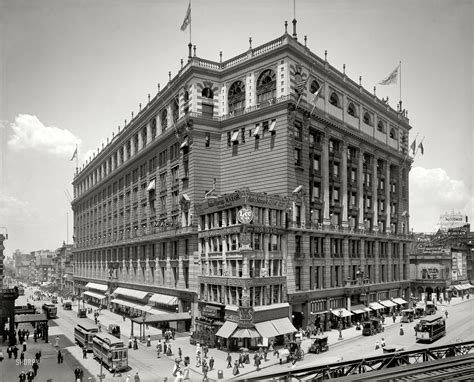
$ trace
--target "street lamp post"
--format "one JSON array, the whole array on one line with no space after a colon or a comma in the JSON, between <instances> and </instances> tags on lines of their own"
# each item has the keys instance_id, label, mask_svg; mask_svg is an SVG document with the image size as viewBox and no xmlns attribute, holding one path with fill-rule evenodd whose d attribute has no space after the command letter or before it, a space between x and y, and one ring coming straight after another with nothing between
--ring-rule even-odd
<instances>
[{"instance_id":1,"label":"street lamp post","mask_svg":"<svg viewBox=\"0 0 474 382\"><path fill-rule=\"evenodd\" d=\"M339 309L339 335L338 340L343 340L342 333L342 322L343 310L341 309Z\"/></svg>"}]
</instances>

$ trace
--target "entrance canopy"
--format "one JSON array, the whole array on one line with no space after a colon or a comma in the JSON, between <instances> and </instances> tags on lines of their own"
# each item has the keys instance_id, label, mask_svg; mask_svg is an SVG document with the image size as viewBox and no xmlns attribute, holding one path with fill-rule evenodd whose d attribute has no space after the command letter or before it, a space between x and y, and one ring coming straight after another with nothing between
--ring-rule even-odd
<instances>
[{"instance_id":1,"label":"entrance canopy","mask_svg":"<svg viewBox=\"0 0 474 382\"><path fill-rule=\"evenodd\" d=\"M105 297L104 295L88 291L86 291L82 293L84 294L84 295L99 299L100 300L104 299Z\"/></svg>"},{"instance_id":2,"label":"entrance canopy","mask_svg":"<svg viewBox=\"0 0 474 382\"><path fill-rule=\"evenodd\" d=\"M92 289L104 292L107 291L108 288L107 285L105 285L91 282L86 284L85 288L90 289Z\"/></svg>"},{"instance_id":3,"label":"entrance canopy","mask_svg":"<svg viewBox=\"0 0 474 382\"><path fill-rule=\"evenodd\" d=\"M232 334L237 328L238 324L234 322L229 321L225 321L221 328L217 331L216 336L218 336L224 338L229 338Z\"/></svg>"}]
</instances>

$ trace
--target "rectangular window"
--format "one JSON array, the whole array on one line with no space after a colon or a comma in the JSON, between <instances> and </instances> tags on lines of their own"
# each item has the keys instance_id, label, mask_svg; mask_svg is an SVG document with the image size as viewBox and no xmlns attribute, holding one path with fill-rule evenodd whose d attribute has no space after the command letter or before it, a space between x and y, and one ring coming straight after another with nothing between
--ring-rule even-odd
<instances>
[{"instance_id":1,"label":"rectangular window","mask_svg":"<svg viewBox=\"0 0 474 382\"><path fill-rule=\"evenodd\" d=\"M320 197L320 183L314 183L313 186L313 200L315 199L319 199Z\"/></svg>"},{"instance_id":2,"label":"rectangular window","mask_svg":"<svg viewBox=\"0 0 474 382\"><path fill-rule=\"evenodd\" d=\"M300 166L302 165L301 160L301 149L299 148L295 148L294 151L294 158L295 164L296 166Z\"/></svg>"},{"instance_id":3,"label":"rectangular window","mask_svg":"<svg viewBox=\"0 0 474 382\"><path fill-rule=\"evenodd\" d=\"M231 146L231 142L232 132L227 132L227 146L231 147L229 146Z\"/></svg>"},{"instance_id":4,"label":"rectangular window","mask_svg":"<svg viewBox=\"0 0 474 382\"><path fill-rule=\"evenodd\" d=\"M301 267L295 267L295 282L296 290L301 290Z\"/></svg>"},{"instance_id":5,"label":"rectangular window","mask_svg":"<svg viewBox=\"0 0 474 382\"><path fill-rule=\"evenodd\" d=\"M210 133L206 133L205 138L205 147L210 147Z\"/></svg>"},{"instance_id":6,"label":"rectangular window","mask_svg":"<svg viewBox=\"0 0 474 382\"><path fill-rule=\"evenodd\" d=\"M245 128L241 128L242 143L245 143Z\"/></svg>"},{"instance_id":7,"label":"rectangular window","mask_svg":"<svg viewBox=\"0 0 474 382\"><path fill-rule=\"evenodd\" d=\"M320 156L318 155L314 155L313 158L313 170L319 172L320 170Z\"/></svg>"},{"instance_id":8,"label":"rectangular window","mask_svg":"<svg viewBox=\"0 0 474 382\"><path fill-rule=\"evenodd\" d=\"M297 120L296 119L294 126L294 138L297 140L301 141L302 139L302 122Z\"/></svg>"},{"instance_id":9,"label":"rectangular window","mask_svg":"<svg viewBox=\"0 0 474 382\"><path fill-rule=\"evenodd\" d=\"M214 107L215 106L211 104L207 104L203 103L202 106L202 112L203 116L205 116L212 117L214 113L213 114Z\"/></svg>"},{"instance_id":10,"label":"rectangular window","mask_svg":"<svg viewBox=\"0 0 474 382\"><path fill-rule=\"evenodd\" d=\"M239 135L240 131L238 130L234 130L232 133L231 142L235 145L239 143L238 138L239 140Z\"/></svg>"}]
</instances>

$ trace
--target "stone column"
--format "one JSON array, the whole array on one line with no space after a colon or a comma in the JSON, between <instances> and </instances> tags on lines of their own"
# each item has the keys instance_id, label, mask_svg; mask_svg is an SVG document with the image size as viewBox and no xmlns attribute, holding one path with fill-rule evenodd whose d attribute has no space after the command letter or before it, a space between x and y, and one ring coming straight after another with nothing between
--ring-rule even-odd
<instances>
[{"instance_id":1,"label":"stone column","mask_svg":"<svg viewBox=\"0 0 474 382\"><path fill-rule=\"evenodd\" d=\"M347 142L342 142L342 153L341 176L341 180L342 188L341 186L342 200L342 220L341 224L343 229L348 229L348 198L347 191L348 193L347 176L347 151L348 147Z\"/></svg>"},{"instance_id":2,"label":"stone column","mask_svg":"<svg viewBox=\"0 0 474 382\"><path fill-rule=\"evenodd\" d=\"M377 165L377 159L374 155L373 159L372 170L373 179L372 188L372 204L373 212L372 225L372 229L374 232L378 232L378 201L377 192L378 186Z\"/></svg>"},{"instance_id":3,"label":"stone column","mask_svg":"<svg viewBox=\"0 0 474 382\"><path fill-rule=\"evenodd\" d=\"M386 223L386 227L385 232L389 234L391 233L391 205L390 192L391 188L390 175L390 164L387 160L386 164L385 185L385 199Z\"/></svg>"},{"instance_id":4,"label":"stone column","mask_svg":"<svg viewBox=\"0 0 474 382\"><path fill-rule=\"evenodd\" d=\"M329 137L325 134L322 139L322 161L323 195L323 224L329 227L330 223L330 217L329 212L330 208L329 191Z\"/></svg>"},{"instance_id":5,"label":"stone column","mask_svg":"<svg viewBox=\"0 0 474 382\"><path fill-rule=\"evenodd\" d=\"M363 168L363 151L359 149L357 172L357 187L358 193L357 191L358 201L358 228L363 230L364 226L364 203L363 180L363 175L364 177Z\"/></svg>"}]
</instances>

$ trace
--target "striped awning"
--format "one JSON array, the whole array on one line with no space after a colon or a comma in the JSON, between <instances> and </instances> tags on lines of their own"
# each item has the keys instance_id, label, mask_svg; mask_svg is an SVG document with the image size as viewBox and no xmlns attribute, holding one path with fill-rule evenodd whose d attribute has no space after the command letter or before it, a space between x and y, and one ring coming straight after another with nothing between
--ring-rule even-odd
<instances>
[{"instance_id":1,"label":"striped awning","mask_svg":"<svg viewBox=\"0 0 474 382\"><path fill-rule=\"evenodd\" d=\"M397 304L390 300L383 300L379 302L381 303L380 304L385 306L386 307L393 307L397 306Z\"/></svg>"},{"instance_id":2,"label":"striped awning","mask_svg":"<svg viewBox=\"0 0 474 382\"><path fill-rule=\"evenodd\" d=\"M398 297L396 298L391 299L396 303L400 305L406 304L408 302L403 299Z\"/></svg>"},{"instance_id":3,"label":"striped awning","mask_svg":"<svg viewBox=\"0 0 474 382\"><path fill-rule=\"evenodd\" d=\"M149 302L155 303L163 305L177 305L178 303L178 298L174 296L165 295L161 294L157 294L155 293L150 297Z\"/></svg>"},{"instance_id":4,"label":"striped awning","mask_svg":"<svg viewBox=\"0 0 474 382\"><path fill-rule=\"evenodd\" d=\"M342 317L348 317L354 315L346 309L344 308L340 308L338 309L332 309L331 312L334 315L338 317L340 317L342 314Z\"/></svg>"},{"instance_id":5,"label":"striped awning","mask_svg":"<svg viewBox=\"0 0 474 382\"><path fill-rule=\"evenodd\" d=\"M385 306L382 305L376 302L371 302L373 303L369 303L370 308L376 310L385 309Z\"/></svg>"},{"instance_id":6,"label":"striped awning","mask_svg":"<svg viewBox=\"0 0 474 382\"><path fill-rule=\"evenodd\" d=\"M238 324L234 322L229 321L225 321L224 323L218 331L217 330L216 336L218 336L224 338L229 338L234 332L237 328Z\"/></svg>"},{"instance_id":7,"label":"striped awning","mask_svg":"<svg viewBox=\"0 0 474 382\"><path fill-rule=\"evenodd\" d=\"M262 337L260 335L255 329L251 328L240 328L236 330L235 331L231 337L234 338L258 338Z\"/></svg>"}]
</instances>

